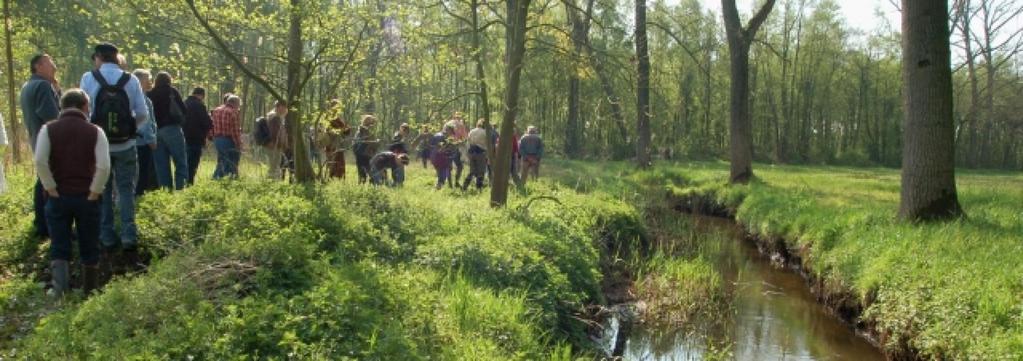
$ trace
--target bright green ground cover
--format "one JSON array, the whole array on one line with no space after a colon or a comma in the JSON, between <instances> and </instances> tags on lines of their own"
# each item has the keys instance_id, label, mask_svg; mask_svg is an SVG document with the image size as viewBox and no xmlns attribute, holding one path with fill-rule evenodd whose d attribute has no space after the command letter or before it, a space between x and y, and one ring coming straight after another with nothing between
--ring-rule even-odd
<instances>
[{"instance_id":1,"label":"bright green ground cover","mask_svg":"<svg viewBox=\"0 0 1023 361\"><path fill-rule=\"evenodd\" d=\"M737 219L752 232L762 236L785 238L788 248L802 252L805 263L834 291L848 290L868 306L863 316L887 336L885 347L891 350L907 345L929 358L968 359L1023 359L1023 174L962 171L957 176L960 200L969 217L958 222L914 225L897 221L899 172L891 169L808 166L778 166L760 165L754 168L759 179L750 186L727 186L727 163L661 163L653 170L634 174L631 164L615 163L550 162L546 169L566 184L585 190L598 189L629 200L652 185L654 194L694 195L709 196L735 211Z\"/></svg>"},{"instance_id":2,"label":"bright green ground cover","mask_svg":"<svg viewBox=\"0 0 1023 361\"><path fill-rule=\"evenodd\" d=\"M438 359L564 359L589 353L583 323L575 317L585 304L601 302L599 265L602 248L613 242L632 242L644 233L637 210L628 204L597 194L581 194L552 182L532 183L529 195L515 194L508 208L494 211L487 206L487 194L431 190L432 173L415 167L404 189L361 188L349 180L309 189L253 179L221 183L205 181L183 192L148 194L139 207L140 242L157 257L147 274L116 280L101 293L86 300L74 297L59 306L47 301L30 271L39 265L46 246L27 241L29 178L22 169L10 173L13 191L0 196L0 325L0 355L29 359L370 359L393 360ZM521 207L536 195L553 196L559 202L543 199Z\"/></svg>"}]
</instances>

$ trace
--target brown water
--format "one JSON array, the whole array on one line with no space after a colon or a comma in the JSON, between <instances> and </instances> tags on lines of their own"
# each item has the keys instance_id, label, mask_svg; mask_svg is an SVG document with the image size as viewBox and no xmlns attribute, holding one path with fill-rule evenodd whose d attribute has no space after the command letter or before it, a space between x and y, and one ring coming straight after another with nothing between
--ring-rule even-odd
<instances>
[{"instance_id":1,"label":"brown water","mask_svg":"<svg viewBox=\"0 0 1023 361\"><path fill-rule=\"evenodd\" d=\"M716 359L741 360L884 360L883 355L874 347L856 334L854 330L817 303L802 277L790 270L775 267L769 258L760 254L754 245L744 239L741 231L732 221L713 218L695 217L691 223L697 242L718 241L718 245L700 253L712 260L723 279L727 295L731 299L732 311L725 314L725 320L709 321L680 330L676 329L644 329L638 324L628 337L623 356L624 360L693 360ZM618 329L618 319L613 319L603 340L612 346Z\"/></svg>"}]
</instances>

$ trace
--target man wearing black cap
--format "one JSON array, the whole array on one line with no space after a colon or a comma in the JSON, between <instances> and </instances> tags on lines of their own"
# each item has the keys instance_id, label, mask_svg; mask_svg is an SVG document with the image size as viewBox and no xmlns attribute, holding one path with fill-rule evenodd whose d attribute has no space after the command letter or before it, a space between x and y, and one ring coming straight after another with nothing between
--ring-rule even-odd
<instances>
[{"instance_id":1,"label":"man wearing black cap","mask_svg":"<svg viewBox=\"0 0 1023 361\"><path fill-rule=\"evenodd\" d=\"M194 184L195 177L208 134L212 128L212 120L204 102L206 92L204 88L196 87L185 101L186 113L186 121L183 128L187 149L188 179L188 184Z\"/></svg>"},{"instance_id":2,"label":"man wearing black cap","mask_svg":"<svg viewBox=\"0 0 1023 361\"><path fill-rule=\"evenodd\" d=\"M139 170L136 145L134 135L125 139L108 135L112 175L107 182L102 199L100 227L100 241L107 255L119 248L124 251L122 260L130 266L138 262L137 249L137 228L135 222L135 190ZM118 67L118 49L113 45L104 43L96 46L93 58L96 69L84 74L79 84L90 98L90 118L96 117L102 83L122 90L127 94L127 106L134 118L136 129L148 119L149 112L139 79ZM115 232L113 190L115 186L118 196L116 202L119 210L121 230L120 235ZM101 76L101 80L96 77Z\"/></svg>"}]
</instances>

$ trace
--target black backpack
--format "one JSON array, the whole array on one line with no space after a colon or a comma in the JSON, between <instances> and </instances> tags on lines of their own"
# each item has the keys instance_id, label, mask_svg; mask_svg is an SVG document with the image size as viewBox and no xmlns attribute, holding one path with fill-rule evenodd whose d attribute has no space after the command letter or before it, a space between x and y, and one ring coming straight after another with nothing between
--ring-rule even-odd
<instances>
[{"instance_id":1,"label":"black backpack","mask_svg":"<svg viewBox=\"0 0 1023 361\"><path fill-rule=\"evenodd\" d=\"M95 107L91 121L103 130L109 142L114 144L126 142L135 138L137 130L137 125L131 111L130 100L125 89L126 84L130 81L131 77L129 73L124 72L115 85L111 86L97 69L91 73L100 86L95 102Z\"/></svg>"},{"instance_id":2,"label":"black backpack","mask_svg":"<svg viewBox=\"0 0 1023 361\"><path fill-rule=\"evenodd\" d=\"M256 121L255 127L253 131L253 139L256 144L261 146L265 146L270 143L271 136L269 127L267 119L264 117L259 117Z\"/></svg>"}]
</instances>

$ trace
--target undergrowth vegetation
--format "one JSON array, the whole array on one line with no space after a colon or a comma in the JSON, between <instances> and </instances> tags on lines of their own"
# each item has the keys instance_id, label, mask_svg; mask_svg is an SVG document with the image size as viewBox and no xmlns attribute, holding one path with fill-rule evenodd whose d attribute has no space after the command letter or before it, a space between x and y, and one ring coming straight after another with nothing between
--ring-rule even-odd
<instances>
[{"instance_id":1,"label":"undergrowth vegetation","mask_svg":"<svg viewBox=\"0 0 1023 361\"><path fill-rule=\"evenodd\" d=\"M2 195L3 218L15 226L2 229L4 276L0 289L4 319L19 318L17 330L0 329L0 355L20 359L375 359L387 360L444 359L565 359L589 353L584 323L576 318L585 305L602 302L600 260L603 249L619 243L639 242L646 234L637 210L628 204L597 194L581 194L550 182L531 182L529 194L519 194L505 209L491 210L484 194L430 190L431 176L427 171L413 170L405 187L396 189L356 186L348 182L333 182L323 186L305 187L248 179L228 182L204 182L178 193L158 192L145 196L138 208L140 243L153 260L146 274L112 280L102 292L87 299L71 297L58 307L44 297L38 274L18 265L43 256L46 247L26 240L31 216L25 205L30 184L24 179L12 183L17 192Z\"/></svg>"}]
</instances>

